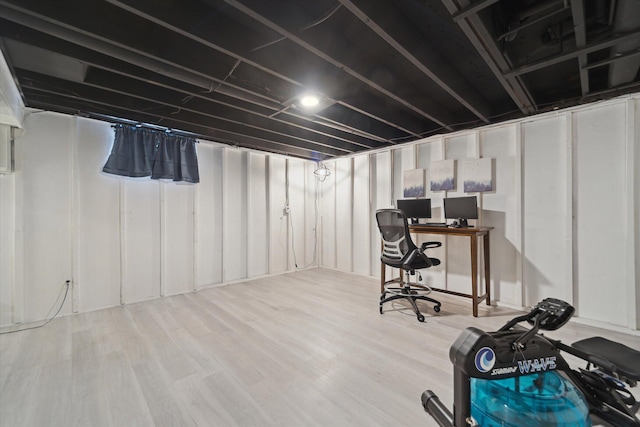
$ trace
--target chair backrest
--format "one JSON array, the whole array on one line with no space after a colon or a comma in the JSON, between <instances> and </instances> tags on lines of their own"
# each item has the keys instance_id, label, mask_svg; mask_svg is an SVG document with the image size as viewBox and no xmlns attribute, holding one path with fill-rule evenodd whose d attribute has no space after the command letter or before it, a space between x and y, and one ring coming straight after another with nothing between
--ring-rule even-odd
<instances>
[{"instance_id":1,"label":"chair backrest","mask_svg":"<svg viewBox=\"0 0 640 427\"><path fill-rule=\"evenodd\" d=\"M400 266L406 256L416 248L411 238L409 231L407 219L403 211L398 209L382 209L376 211L376 218L383 242L382 248L381 261L386 264L393 266Z\"/></svg>"}]
</instances>

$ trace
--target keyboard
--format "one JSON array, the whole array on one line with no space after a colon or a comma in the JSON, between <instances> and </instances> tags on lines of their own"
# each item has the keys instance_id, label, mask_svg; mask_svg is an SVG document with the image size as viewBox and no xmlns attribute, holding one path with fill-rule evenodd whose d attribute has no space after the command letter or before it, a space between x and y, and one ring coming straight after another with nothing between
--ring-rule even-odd
<instances>
[{"instance_id":1,"label":"keyboard","mask_svg":"<svg viewBox=\"0 0 640 427\"><path fill-rule=\"evenodd\" d=\"M420 224L416 224L417 226L434 227L446 227L448 226L446 222L427 222L429 223Z\"/></svg>"}]
</instances>

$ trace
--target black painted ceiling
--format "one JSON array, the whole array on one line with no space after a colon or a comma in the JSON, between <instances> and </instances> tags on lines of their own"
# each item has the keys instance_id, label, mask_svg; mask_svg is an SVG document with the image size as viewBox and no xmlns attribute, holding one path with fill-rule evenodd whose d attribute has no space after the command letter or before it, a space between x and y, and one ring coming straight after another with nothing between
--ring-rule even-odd
<instances>
[{"instance_id":1,"label":"black painted ceiling","mask_svg":"<svg viewBox=\"0 0 640 427\"><path fill-rule=\"evenodd\" d=\"M0 0L0 43L27 106L120 122L128 121L188 132L209 140L318 160L391 145L430 136L637 91L640 86L640 1L634 0L299 0ZM311 90L322 96L322 103L314 112L304 111L299 105L299 96Z\"/></svg>"}]
</instances>

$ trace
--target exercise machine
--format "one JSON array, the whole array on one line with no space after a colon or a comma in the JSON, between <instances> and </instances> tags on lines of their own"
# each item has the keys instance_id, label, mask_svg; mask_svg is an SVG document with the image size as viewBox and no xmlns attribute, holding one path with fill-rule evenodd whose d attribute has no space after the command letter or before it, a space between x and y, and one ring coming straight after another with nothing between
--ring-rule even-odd
<instances>
[{"instance_id":1,"label":"exercise machine","mask_svg":"<svg viewBox=\"0 0 640 427\"><path fill-rule=\"evenodd\" d=\"M594 424L619 427L640 426L640 421L636 414L640 406L629 389L636 386L640 376L640 352L624 345L599 337L588 338L569 345L545 336L538 331L557 330L573 316L574 308L566 302L548 297L539 303L527 314L516 317L494 332L486 332L474 327L466 328L451 347L449 354L454 367L453 413L444 405L433 391L427 390L422 395L422 406L443 427L479 426L483 427L504 426L590 426ZM576 358L587 364L585 368L572 369L567 360ZM531 327L525 328L520 322L527 322ZM565 359L564 353L573 356Z\"/></svg>"}]
</instances>

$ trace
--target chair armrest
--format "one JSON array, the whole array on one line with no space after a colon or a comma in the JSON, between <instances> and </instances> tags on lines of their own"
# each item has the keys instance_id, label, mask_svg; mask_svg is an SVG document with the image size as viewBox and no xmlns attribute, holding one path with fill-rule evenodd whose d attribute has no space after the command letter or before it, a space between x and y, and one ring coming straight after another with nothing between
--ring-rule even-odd
<instances>
[{"instance_id":1,"label":"chair armrest","mask_svg":"<svg viewBox=\"0 0 640 427\"><path fill-rule=\"evenodd\" d=\"M433 248L439 247L443 246L441 242L431 241L428 242L426 242L422 243L421 248L422 251Z\"/></svg>"}]
</instances>

